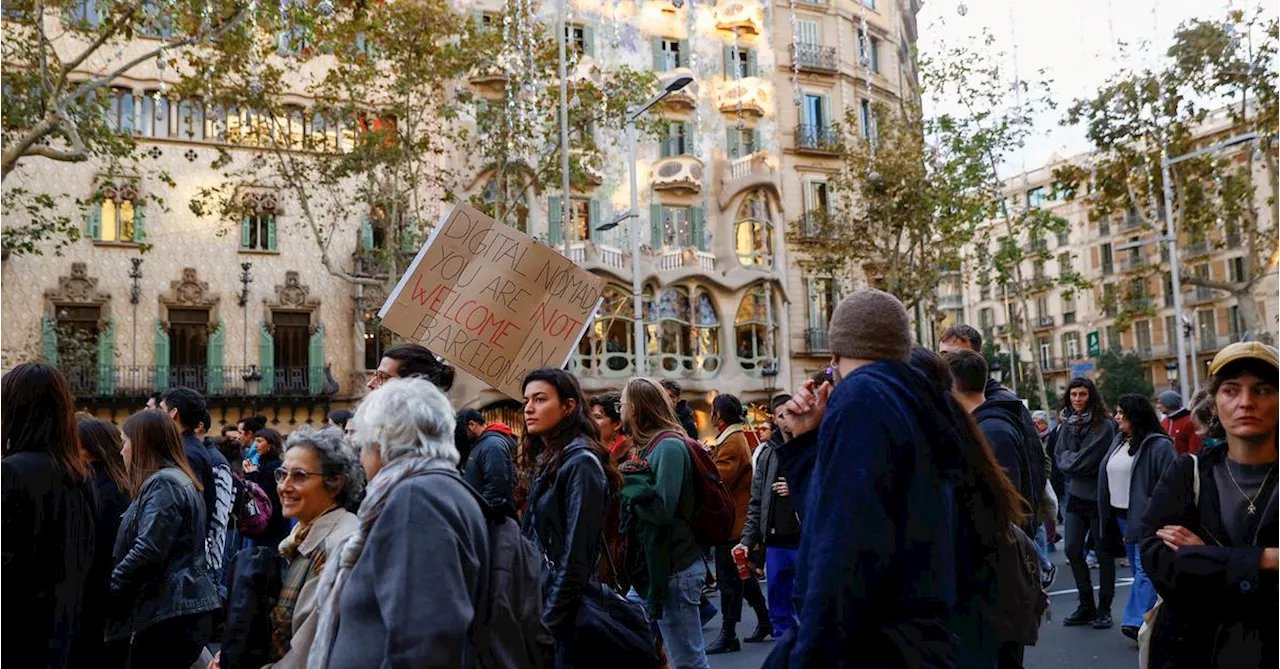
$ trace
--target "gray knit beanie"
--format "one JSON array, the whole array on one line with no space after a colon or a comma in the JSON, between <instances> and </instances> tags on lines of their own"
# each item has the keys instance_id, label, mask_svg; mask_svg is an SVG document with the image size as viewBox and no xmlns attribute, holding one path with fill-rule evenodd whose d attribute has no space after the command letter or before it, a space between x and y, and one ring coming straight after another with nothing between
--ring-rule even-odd
<instances>
[{"instance_id":1,"label":"gray knit beanie","mask_svg":"<svg viewBox=\"0 0 1280 669\"><path fill-rule=\"evenodd\" d=\"M834 311L830 322L828 336L831 353L842 357L875 360L895 360L905 362L909 360L912 343L909 320L904 306L897 298L886 292L871 288L865 288L856 291L841 301Z\"/></svg>"},{"instance_id":2,"label":"gray knit beanie","mask_svg":"<svg viewBox=\"0 0 1280 669\"><path fill-rule=\"evenodd\" d=\"M1171 412L1175 412L1183 407L1182 399L1178 393L1174 391L1164 391L1158 397L1158 402Z\"/></svg>"}]
</instances>

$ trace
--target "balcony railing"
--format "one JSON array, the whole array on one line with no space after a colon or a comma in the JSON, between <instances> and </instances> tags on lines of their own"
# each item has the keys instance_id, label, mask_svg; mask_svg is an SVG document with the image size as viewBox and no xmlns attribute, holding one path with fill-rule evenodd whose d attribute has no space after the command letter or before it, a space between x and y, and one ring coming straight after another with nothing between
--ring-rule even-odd
<instances>
[{"instance_id":1,"label":"balcony railing","mask_svg":"<svg viewBox=\"0 0 1280 669\"><path fill-rule=\"evenodd\" d=\"M836 51L835 47L826 47L816 44L798 43L792 45L792 56L798 68L803 70L824 71L837 71Z\"/></svg>"},{"instance_id":2,"label":"balcony railing","mask_svg":"<svg viewBox=\"0 0 1280 669\"><path fill-rule=\"evenodd\" d=\"M1230 233L1226 235L1224 240L1227 247L1232 249L1239 248L1242 244L1242 238L1240 233Z\"/></svg>"},{"instance_id":3,"label":"balcony railing","mask_svg":"<svg viewBox=\"0 0 1280 669\"><path fill-rule=\"evenodd\" d=\"M1213 289L1202 287L1198 287L1193 290L1185 292L1183 300L1185 304L1199 304L1214 301L1215 297Z\"/></svg>"},{"instance_id":4,"label":"balcony railing","mask_svg":"<svg viewBox=\"0 0 1280 669\"><path fill-rule=\"evenodd\" d=\"M823 211L810 211L803 214L800 219L797 232L802 239L814 239L822 237L835 238L835 231L830 226L829 222L830 214Z\"/></svg>"},{"instance_id":5,"label":"balcony railing","mask_svg":"<svg viewBox=\"0 0 1280 669\"><path fill-rule=\"evenodd\" d=\"M964 301L963 295L942 295L937 297L937 305L939 309L959 309L963 307Z\"/></svg>"},{"instance_id":6,"label":"balcony railing","mask_svg":"<svg viewBox=\"0 0 1280 669\"><path fill-rule=\"evenodd\" d=\"M1037 330L1052 329L1055 325L1055 320L1053 316L1039 316L1034 323Z\"/></svg>"},{"instance_id":7,"label":"balcony railing","mask_svg":"<svg viewBox=\"0 0 1280 669\"><path fill-rule=\"evenodd\" d=\"M616 247L600 244L597 249L601 263L609 267L620 268L624 268L624 254L622 250Z\"/></svg>"},{"instance_id":8,"label":"balcony railing","mask_svg":"<svg viewBox=\"0 0 1280 669\"><path fill-rule=\"evenodd\" d=\"M90 366L63 368L76 398L145 398L153 393L175 387L187 387L195 389L208 397L296 396L324 396L333 394L338 389L329 367L263 367L250 366Z\"/></svg>"},{"instance_id":9,"label":"balcony railing","mask_svg":"<svg viewBox=\"0 0 1280 669\"><path fill-rule=\"evenodd\" d=\"M1122 271L1138 271L1147 268L1150 264L1150 259L1144 255L1122 259L1120 264Z\"/></svg>"},{"instance_id":10,"label":"balcony railing","mask_svg":"<svg viewBox=\"0 0 1280 669\"><path fill-rule=\"evenodd\" d=\"M807 352L826 352L830 350L829 346L827 329L823 328L809 328L805 330L806 348Z\"/></svg>"},{"instance_id":11,"label":"balcony railing","mask_svg":"<svg viewBox=\"0 0 1280 669\"><path fill-rule=\"evenodd\" d=\"M1204 255L1210 253L1213 247L1209 241L1205 240L1198 240L1186 245L1185 247L1187 256L1192 257Z\"/></svg>"},{"instance_id":12,"label":"balcony railing","mask_svg":"<svg viewBox=\"0 0 1280 669\"><path fill-rule=\"evenodd\" d=\"M1027 248L1027 253L1032 255L1042 253L1047 250L1047 240L1040 238L1038 239L1034 239L1029 242Z\"/></svg>"},{"instance_id":13,"label":"balcony railing","mask_svg":"<svg viewBox=\"0 0 1280 669\"><path fill-rule=\"evenodd\" d=\"M1118 227L1121 232L1125 232L1142 228L1144 225L1142 218L1136 214L1129 213L1121 220Z\"/></svg>"},{"instance_id":14,"label":"balcony railing","mask_svg":"<svg viewBox=\"0 0 1280 669\"><path fill-rule=\"evenodd\" d=\"M830 125L825 126L802 124L796 126L795 133L795 145L798 150L819 153L838 153L840 143L838 134L834 126Z\"/></svg>"},{"instance_id":15,"label":"balcony railing","mask_svg":"<svg viewBox=\"0 0 1280 669\"><path fill-rule=\"evenodd\" d=\"M1125 300L1125 310L1131 312L1137 312L1148 311L1154 307L1154 299L1151 297L1137 297L1133 298L1129 298Z\"/></svg>"}]
</instances>

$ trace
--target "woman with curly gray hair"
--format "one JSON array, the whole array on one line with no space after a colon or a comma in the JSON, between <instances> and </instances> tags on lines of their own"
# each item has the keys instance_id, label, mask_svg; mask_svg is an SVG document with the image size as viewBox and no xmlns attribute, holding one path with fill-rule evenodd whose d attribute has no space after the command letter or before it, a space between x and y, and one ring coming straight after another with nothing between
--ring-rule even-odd
<instances>
[{"instance_id":1,"label":"woman with curly gray hair","mask_svg":"<svg viewBox=\"0 0 1280 669\"><path fill-rule=\"evenodd\" d=\"M343 545L358 528L357 511L364 491L364 472L354 452L345 442L345 434L336 427L313 428L303 427L290 434L284 445L283 462L271 473L276 482L283 516L298 521L292 531L279 545L280 555L288 565L279 596L269 615L270 631L269 657L274 661L274 669L298 669L306 666L317 625L318 590L324 565L330 557L336 559Z\"/></svg>"},{"instance_id":2,"label":"woman with curly gray hair","mask_svg":"<svg viewBox=\"0 0 1280 669\"><path fill-rule=\"evenodd\" d=\"M455 413L440 388L422 377L390 379L366 396L348 425L369 479L367 494L359 510L357 530L343 548L339 559L325 569L320 585L322 604L319 623L308 661L309 668L339 669L386 666L443 667L473 666L475 659L468 637L478 610L482 577L488 573L488 529L479 499L456 472L459 455L454 443Z\"/></svg>"}]
</instances>

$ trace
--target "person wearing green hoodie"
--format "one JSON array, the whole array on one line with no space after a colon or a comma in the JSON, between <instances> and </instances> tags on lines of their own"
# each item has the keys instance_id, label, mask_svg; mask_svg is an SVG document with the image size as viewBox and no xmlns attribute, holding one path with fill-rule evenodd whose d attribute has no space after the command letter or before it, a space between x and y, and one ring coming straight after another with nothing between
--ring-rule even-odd
<instances>
[{"instance_id":1,"label":"person wearing green hoodie","mask_svg":"<svg viewBox=\"0 0 1280 669\"><path fill-rule=\"evenodd\" d=\"M683 429L662 386L652 379L634 378L627 382L622 394L621 413L636 450L638 458L627 464L647 467L651 490L633 484L637 475L624 468L627 482L622 493L626 528L637 547L643 546L644 569L632 569L633 585L628 598L647 603L651 616L656 619L671 669L709 669L698 604L707 575L700 558L702 550L696 541L690 523L696 511L692 459ZM629 499L629 489L643 493Z\"/></svg>"}]
</instances>

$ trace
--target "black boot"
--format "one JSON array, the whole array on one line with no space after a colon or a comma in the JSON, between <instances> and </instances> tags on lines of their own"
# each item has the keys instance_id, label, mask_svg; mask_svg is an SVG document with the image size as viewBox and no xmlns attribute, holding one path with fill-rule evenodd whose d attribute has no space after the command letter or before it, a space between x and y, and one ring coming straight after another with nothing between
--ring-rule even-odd
<instances>
[{"instance_id":1,"label":"black boot","mask_svg":"<svg viewBox=\"0 0 1280 669\"><path fill-rule=\"evenodd\" d=\"M1111 614L1107 608L1099 610L1092 623L1092 627L1095 629L1110 629L1113 625L1113 619Z\"/></svg>"},{"instance_id":2,"label":"black boot","mask_svg":"<svg viewBox=\"0 0 1280 669\"><path fill-rule=\"evenodd\" d=\"M772 627L767 617L759 618L755 631L749 636L742 640L748 643L757 643L766 641L772 634Z\"/></svg>"},{"instance_id":3,"label":"black boot","mask_svg":"<svg viewBox=\"0 0 1280 669\"><path fill-rule=\"evenodd\" d=\"M1097 609L1091 606L1080 604L1075 612L1064 618L1063 622L1065 626L1082 626L1092 624L1097 615Z\"/></svg>"},{"instance_id":4,"label":"black boot","mask_svg":"<svg viewBox=\"0 0 1280 669\"><path fill-rule=\"evenodd\" d=\"M706 647L705 652L708 655L715 655L741 651L741 644L736 635L735 626L727 625L722 628L720 633L716 640Z\"/></svg>"}]
</instances>

